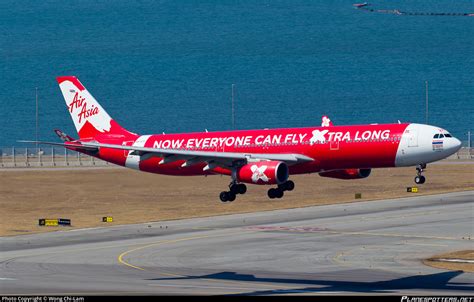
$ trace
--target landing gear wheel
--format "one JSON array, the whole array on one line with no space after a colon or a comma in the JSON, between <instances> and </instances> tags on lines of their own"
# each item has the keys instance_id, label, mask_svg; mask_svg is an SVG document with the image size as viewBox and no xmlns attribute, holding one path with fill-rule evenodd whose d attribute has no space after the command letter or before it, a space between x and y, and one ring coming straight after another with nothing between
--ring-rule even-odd
<instances>
[{"instance_id":1,"label":"landing gear wheel","mask_svg":"<svg viewBox=\"0 0 474 302\"><path fill-rule=\"evenodd\" d=\"M288 181L279 185L278 184L278 189L284 191L292 191L294 189L295 185L293 181L289 180Z\"/></svg>"},{"instance_id":2,"label":"landing gear wheel","mask_svg":"<svg viewBox=\"0 0 474 302\"><path fill-rule=\"evenodd\" d=\"M228 201L231 202L235 200L236 198L236 194L235 194L232 192L227 192Z\"/></svg>"},{"instance_id":3,"label":"landing gear wheel","mask_svg":"<svg viewBox=\"0 0 474 302\"><path fill-rule=\"evenodd\" d=\"M272 189L269 189L267 193L269 198L272 199L276 198L276 189L274 188L270 188Z\"/></svg>"},{"instance_id":4,"label":"landing gear wheel","mask_svg":"<svg viewBox=\"0 0 474 302\"><path fill-rule=\"evenodd\" d=\"M416 184L421 184L425 183L426 179L425 177L421 175L422 176L416 176L414 180Z\"/></svg>"},{"instance_id":5,"label":"landing gear wheel","mask_svg":"<svg viewBox=\"0 0 474 302\"><path fill-rule=\"evenodd\" d=\"M426 164L418 164L416 168L417 172L417 176L414 179L415 183L417 184L421 184L425 183L426 179L422 174L425 168L426 168Z\"/></svg>"},{"instance_id":6,"label":"landing gear wheel","mask_svg":"<svg viewBox=\"0 0 474 302\"><path fill-rule=\"evenodd\" d=\"M231 191L234 195L241 194L245 194L247 190L247 188L245 184L241 184L232 183L229 185L230 193Z\"/></svg>"},{"instance_id":7,"label":"landing gear wheel","mask_svg":"<svg viewBox=\"0 0 474 302\"><path fill-rule=\"evenodd\" d=\"M224 203L228 201L229 201L228 198L228 192L224 191L222 192L221 192L219 196L222 203L223 201Z\"/></svg>"},{"instance_id":8,"label":"landing gear wheel","mask_svg":"<svg viewBox=\"0 0 474 302\"><path fill-rule=\"evenodd\" d=\"M268 197L271 199L278 198L282 198L284 194L284 191L278 188L272 188L268 190Z\"/></svg>"},{"instance_id":9,"label":"landing gear wheel","mask_svg":"<svg viewBox=\"0 0 474 302\"><path fill-rule=\"evenodd\" d=\"M284 194L284 191L280 189L275 189L276 191L276 198L282 198Z\"/></svg>"},{"instance_id":10,"label":"landing gear wheel","mask_svg":"<svg viewBox=\"0 0 474 302\"><path fill-rule=\"evenodd\" d=\"M247 188L245 184L238 184L237 186L237 190L238 194L245 194L247 190Z\"/></svg>"},{"instance_id":11,"label":"landing gear wheel","mask_svg":"<svg viewBox=\"0 0 474 302\"><path fill-rule=\"evenodd\" d=\"M236 184L233 184L229 185L230 192L232 192L234 194L238 194L238 185Z\"/></svg>"},{"instance_id":12,"label":"landing gear wheel","mask_svg":"<svg viewBox=\"0 0 474 302\"><path fill-rule=\"evenodd\" d=\"M289 180L285 183L286 189L284 190L288 191L292 191L295 187L295 185L293 181Z\"/></svg>"},{"instance_id":13,"label":"landing gear wheel","mask_svg":"<svg viewBox=\"0 0 474 302\"><path fill-rule=\"evenodd\" d=\"M235 200L237 195L232 192L222 191L219 196L221 201L225 203L226 202L231 202Z\"/></svg>"},{"instance_id":14,"label":"landing gear wheel","mask_svg":"<svg viewBox=\"0 0 474 302\"><path fill-rule=\"evenodd\" d=\"M426 180L425 176L421 176L420 178L421 182L421 184L424 184Z\"/></svg>"}]
</instances>

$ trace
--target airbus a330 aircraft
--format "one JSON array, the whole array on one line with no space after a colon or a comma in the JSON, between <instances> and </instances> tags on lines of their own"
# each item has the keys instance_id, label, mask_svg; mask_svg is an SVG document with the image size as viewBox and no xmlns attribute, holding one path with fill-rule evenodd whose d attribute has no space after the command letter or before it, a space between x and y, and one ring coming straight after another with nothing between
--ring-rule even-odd
<instances>
[{"instance_id":1,"label":"airbus a330 aircraft","mask_svg":"<svg viewBox=\"0 0 474 302\"><path fill-rule=\"evenodd\" d=\"M460 149L461 142L443 129L434 126L410 123L334 126L327 116L323 116L321 127L291 128L174 134L141 135L130 132L114 121L75 76L64 76L57 79L80 139L75 139L58 130L55 130L64 143L38 142L43 144L58 145L119 165L147 172L179 176L224 174L231 177L229 191L220 192L220 201L226 202L235 200L237 194L245 194L247 189L245 184L275 185L267 191L269 198L281 198L285 191L294 190L294 182L289 179L290 175L310 173L318 173L322 176L343 179L356 179L369 177L372 168L412 166L416 166L417 174L414 181L418 184L424 184L425 178L422 174L427 164L447 157Z\"/></svg>"}]
</instances>

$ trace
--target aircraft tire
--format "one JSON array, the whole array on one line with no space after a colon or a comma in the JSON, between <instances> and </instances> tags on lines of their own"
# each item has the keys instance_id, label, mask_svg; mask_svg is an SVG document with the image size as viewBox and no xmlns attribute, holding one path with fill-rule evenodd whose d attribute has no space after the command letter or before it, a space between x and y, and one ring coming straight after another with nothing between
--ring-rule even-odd
<instances>
[{"instance_id":1,"label":"aircraft tire","mask_svg":"<svg viewBox=\"0 0 474 302\"><path fill-rule=\"evenodd\" d=\"M236 194L232 192L227 192L227 198L229 202L231 202L235 200L236 198Z\"/></svg>"},{"instance_id":2,"label":"aircraft tire","mask_svg":"<svg viewBox=\"0 0 474 302\"><path fill-rule=\"evenodd\" d=\"M274 188L270 188L267 193L269 198L272 199L276 198L276 189Z\"/></svg>"},{"instance_id":3,"label":"aircraft tire","mask_svg":"<svg viewBox=\"0 0 474 302\"><path fill-rule=\"evenodd\" d=\"M290 180L288 180L285 184L285 189L286 191L290 191L294 190L295 186L294 182Z\"/></svg>"},{"instance_id":4,"label":"aircraft tire","mask_svg":"<svg viewBox=\"0 0 474 302\"><path fill-rule=\"evenodd\" d=\"M421 184L425 183L426 179L424 176L416 176L414 180L416 184Z\"/></svg>"},{"instance_id":5,"label":"aircraft tire","mask_svg":"<svg viewBox=\"0 0 474 302\"><path fill-rule=\"evenodd\" d=\"M219 196L222 203L223 201L224 203L228 201L229 201L228 196L228 192L224 191L222 192L221 192Z\"/></svg>"},{"instance_id":6,"label":"aircraft tire","mask_svg":"<svg viewBox=\"0 0 474 302\"><path fill-rule=\"evenodd\" d=\"M424 184L426 180L425 176L420 176L420 184Z\"/></svg>"},{"instance_id":7,"label":"aircraft tire","mask_svg":"<svg viewBox=\"0 0 474 302\"><path fill-rule=\"evenodd\" d=\"M240 184L237 186L237 190L238 194L245 194L247 190L247 188L245 184Z\"/></svg>"},{"instance_id":8,"label":"aircraft tire","mask_svg":"<svg viewBox=\"0 0 474 302\"><path fill-rule=\"evenodd\" d=\"M275 189L275 197L278 198L282 198L284 194L284 191L280 189Z\"/></svg>"}]
</instances>

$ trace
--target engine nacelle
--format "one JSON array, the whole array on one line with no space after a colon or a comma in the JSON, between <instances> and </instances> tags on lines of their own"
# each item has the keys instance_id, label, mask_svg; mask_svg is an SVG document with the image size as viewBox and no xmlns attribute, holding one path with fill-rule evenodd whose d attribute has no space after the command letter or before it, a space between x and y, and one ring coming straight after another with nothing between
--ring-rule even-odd
<instances>
[{"instance_id":1,"label":"engine nacelle","mask_svg":"<svg viewBox=\"0 0 474 302\"><path fill-rule=\"evenodd\" d=\"M252 162L245 165L240 168L237 172L237 177L238 181L246 183L256 184L263 185L280 184L284 183L288 180L289 174L289 170L287 164L283 162L277 161L262 161L258 162Z\"/></svg>"},{"instance_id":2,"label":"engine nacelle","mask_svg":"<svg viewBox=\"0 0 474 302\"><path fill-rule=\"evenodd\" d=\"M356 179L365 178L369 176L371 172L371 169L346 169L342 170L336 170L327 172L323 172L319 173L320 176L341 179Z\"/></svg>"}]
</instances>

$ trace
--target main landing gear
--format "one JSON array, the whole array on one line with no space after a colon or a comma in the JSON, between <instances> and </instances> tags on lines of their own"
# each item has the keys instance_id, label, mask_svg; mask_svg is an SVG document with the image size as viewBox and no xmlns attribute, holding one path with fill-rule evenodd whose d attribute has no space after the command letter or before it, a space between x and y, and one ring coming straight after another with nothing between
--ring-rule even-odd
<instances>
[{"instance_id":1,"label":"main landing gear","mask_svg":"<svg viewBox=\"0 0 474 302\"><path fill-rule=\"evenodd\" d=\"M284 191L291 191L294 189L295 185L293 181L289 180L288 181L282 184L278 185L278 187L276 188L272 188L268 190L268 197L271 199L278 198L282 198L284 194Z\"/></svg>"},{"instance_id":2,"label":"main landing gear","mask_svg":"<svg viewBox=\"0 0 474 302\"><path fill-rule=\"evenodd\" d=\"M226 202L233 202L236 198L237 194L245 194L247 190L246 184L240 183L240 184L233 181L229 185L229 191L225 191L221 192L219 196L221 201L225 203ZM272 188L268 190L268 195L270 199L278 198L282 198L284 194L284 191L292 191L295 187L294 181L289 180L288 181L280 185L276 188Z\"/></svg>"},{"instance_id":3,"label":"main landing gear","mask_svg":"<svg viewBox=\"0 0 474 302\"><path fill-rule=\"evenodd\" d=\"M237 194L245 194L247 190L247 188L245 184L238 184L235 182L231 182L229 185L229 191L224 191L220 193L220 200L223 202L231 202L235 200Z\"/></svg>"},{"instance_id":4,"label":"main landing gear","mask_svg":"<svg viewBox=\"0 0 474 302\"><path fill-rule=\"evenodd\" d=\"M415 183L417 184L421 184L425 183L426 179L422 174L424 170L425 168L426 170L426 164L418 164L416 168L417 172L417 176L414 179Z\"/></svg>"}]
</instances>

